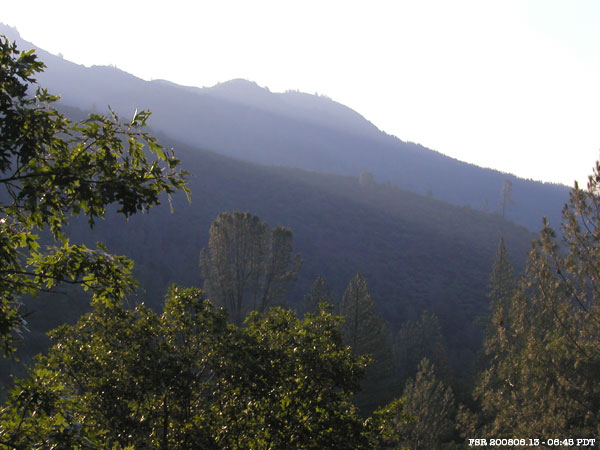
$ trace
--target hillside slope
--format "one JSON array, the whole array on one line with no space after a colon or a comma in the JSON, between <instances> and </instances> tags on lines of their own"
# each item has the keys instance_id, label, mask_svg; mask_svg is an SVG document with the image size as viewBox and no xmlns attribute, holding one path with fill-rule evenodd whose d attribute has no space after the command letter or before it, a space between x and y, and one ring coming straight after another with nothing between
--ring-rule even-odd
<instances>
[{"instance_id":1,"label":"hillside slope","mask_svg":"<svg viewBox=\"0 0 600 450\"><path fill-rule=\"evenodd\" d=\"M142 301L158 309L167 287L173 283L201 286L198 264L199 251L206 245L210 224L221 210L247 210L257 214L272 226L279 224L290 227L294 234L294 250L305 260L296 285L286 300L291 307L297 307L317 275L323 275L328 281L336 298L340 299L349 280L359 271L368 279L378 309L394 333L404 321L416 319L424 309L435 311L439 317L448 343L450 359L458 370L466 370L480 345L480 330L474 319L488 312L487 288L489 275L499 239L503 235L517 268L521 265L533 237L529 231L498 216L452 205L383 184L364 185L355 177L317 173L298 169L265 166L239 161L182 144L161 135L161 143L175 147L184 168L193 173L190 183L192 203L188 204L183 195L174 199L174 214L164 205L124 222L121 218L110 214L91 231L83 224L74 224L69 231L71 242L83 242L93 246L97 240L104 242L112 253L129 255L136 263L135 275L141 281L141 291L131 302ZM63 293L28 302L33 313L29 318L37 352L44 348L42 332L67 320L72 322L88 307L80 292L67 289Z\"/></svg>"}]
</instances>

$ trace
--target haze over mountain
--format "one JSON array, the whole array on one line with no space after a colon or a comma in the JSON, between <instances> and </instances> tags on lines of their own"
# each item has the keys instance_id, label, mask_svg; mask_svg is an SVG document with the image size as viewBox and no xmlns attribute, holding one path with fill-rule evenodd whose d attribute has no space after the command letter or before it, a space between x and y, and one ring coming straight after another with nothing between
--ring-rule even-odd
<instances>
[{"instance_id":1,"label":"haze over mountain","mask_svg":"<svg viewBox=\"0 0 600 450\"><path fill-rule=\"evenodd\" d=\"M145 81L113 67L95 66L89 68L75 64L39 49L37 53L49 68L37 78L40 84L62 97L62 102L67 105L104 112L107 104L119 113L129 117L135 109L150 109L153 113L151 124L153 128L192 146L198 146L240 159L265 164L290 166L324 172L356 176L365 171L371 172L377 181L384 182L421 194L430 194L435 198L455 204L493 212L499 211L500 191L505 180L511 180L514 206L506 211L507 217L534 230L540 229L542 216L547 216L553 226L558 226L562 207L568 197L568 188L561 185L534 182L456 160L414 143L406 142L384 133L358 113L326 97L297 92L275 93L246 80L234 80L206 88L180 86L163 80ZM0 26L0 32L17 41L21 49L34 48L33 44L23 41L12 27Z\"/></svg>"}]
</instances>

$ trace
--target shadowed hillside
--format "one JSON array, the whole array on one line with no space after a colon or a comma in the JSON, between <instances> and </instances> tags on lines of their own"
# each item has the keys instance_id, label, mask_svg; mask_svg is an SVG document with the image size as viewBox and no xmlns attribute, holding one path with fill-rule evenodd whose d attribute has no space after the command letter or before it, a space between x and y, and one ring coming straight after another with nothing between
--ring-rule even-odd
<instances>
[{"instance_id":1,"label":"shadowed hillside","mask_svg":"<svg viewBox=\"0 0 600 450\"><path fill-rule=\"evenodd\" d=\"M136 274L142 288L135 302L141 300L158 309L168 286L173 283L201 286L198 264L199 251L206 245L210 225L221 210L247 210L257 214L271 225L281 224L290 227L294 234L294 251L300 253L304 261L297 283L286 299L291 307L297 307L317 275L325 276L336 298L340 298L350 279L359 271L367 278L379 310L394 333L404 321L417 319L424 309L432 310L438 315L448 344L450 358L458 372L467 370L481 341L479 326L474 323L475 319L488 311L487 290L489 275L499 239L503 236L517 267L521 265L533 235L525 229L494 215L451 205L384 184L361 184L358 178L246 163L177 143L162 135L160 142L175 147L183 167L191 172L192 203L188 204L183 196L174 197L174 214L164 205L124 222L120 217L110 215L90 232L85 225L74 225L69 232L72 242L104 242L112 253L129 255L136 263ZM42 332L67 320L74 322L87 307L79 292L65 288L62 293L28 303L33 313L29 318L32 333L26 337L29 351L41 352L46 344ZM82 115L70 109L70 115Z\"/></svg>"}]
</instances>

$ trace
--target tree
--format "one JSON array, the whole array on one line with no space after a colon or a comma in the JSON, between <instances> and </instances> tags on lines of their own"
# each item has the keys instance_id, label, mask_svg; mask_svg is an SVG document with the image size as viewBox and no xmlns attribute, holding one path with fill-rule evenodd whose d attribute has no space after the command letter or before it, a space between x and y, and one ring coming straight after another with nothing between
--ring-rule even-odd
<instances>
[{"instance_id":1,"label":"tree","mask_svg":"<svg viewBox=\"0 0 600 450\"><path fill-rule=\"evenodd\" d=\"M249 311L265 312L268 307L273 306L283 299L289 286L296 278L302 262L300 255L291 256L292 248L292 231L286 227L278 226L271 230L266 222L261 222L258 216L245 212L236 211L232 214L222 211L210 227L208 249L203 249L200 256L200 267L204 283L204 288L210 298L217 304L226 308L234 324L240 325Z\"/></svg>"},{"instance_id":2,"label":"tree","mask_svg":"<svg viewBox=\"0 0 600 450\"><path fill-rule=\"evenodd\" d=\"M413 450L437 449L441 448L441 444L452 436L454 425L455 403L452 390L436 379L433 367L428 360L424 359L420 364L415 378L408 381L405 387L403 396L406 400L404 411L408 415L416 419L404 426L403 434L407 437L407 442Z\"/></svg>"},{"instance_id":3,"label":"tree","mask_svg":"<svg viewBox=\"0 0 600 450\"><path fill-rule=\"evenodd\" d=\"M251 315L244 333L252 338L245 351L246 363L240 367L239 379L250 380L260 391L259 401L253 393L251 398L242 398L240 405L241 409L230 416L232 421L248 408L248 404L255 405L258 419L251 435L260 445L240 445L240 448L289 448L308 449L337 448L342 449L371 448L371 429L356 415L356 409L351 402L352 395L360 389L360 380L364 376L367 358L356 355L343 344L339 331L339 319L324 311L317 315L308 315L302 322L297 319L295 313L277 307L262 317L255 313ZM248 374L248 365L258 363L259 374ZM239 422L240 429L246 432L247 426ZM260 353L252 352L252 348L260 349Z\"/></svg>"},{"instance_id":4,"label":"tree","mask_svg":"<svg viewBox=\"0 0 600 450\"><path fill-rule=\"evenodd\" d=\"M409 428L410 424L416 420L406 412L406 398L399 398L393 400L383 407L375 411L372 417L375 439L380 450L404 450L410 448L405 445L407 438L405 434Z\"/></svg>"},{"instance_id":5,"label":"tree","mask_svg":"<svg viewBox=\"0 0 600 450\"><path fill-rule=\"evenodd\" d=\"M504 239L502 237L498 246L498 250L495 257L490 277L489 292L489 296L491 300L491 307L495 308L499 303L504 302L511 298L516 287L514 276L514 270L511 263L504 243Z\"/></svg>"},{"instance_id":6,"label":"tree","mask_svg":"<svg viewBox=\"0 0 600 450\"><path fill-rule=\"evenodd\" d=\"M365 412L371 412L393 396L396 386L393 379L394 368L392 351L389 331L385 323L376 313L374 300L369 291L367 280L358 272L347 287L340 306L340 313L344 320L341 328L341 332L344 343L350 346L356 355L368 355L373 359L367 370L363 390L357 397L356 402Z\"/></svg>"},{"instance_id":7,"label":"tree","mask_svg":"<svg viewBox=\"0 0 600 450\"><path fill-rule=\"evenodd\" d=\"M484 344L484 351L488 358L502 359L505 355L503 351L506 347L506 326L510 321L510 316L509 311L511 300L517 287L516 281L514 277L514 271L509 259L503 238L499 243L498 250L493 265L490 277L489 292L491 316L490 320L486 325Z\"/></svg>"},{"instance_id":8,"label":"tree","mask_svg":"<svg viewBox=\"0 0 600 450\"><path fill-rule=\"evenodd\" d=\"M159 316L143 306L128 311L120 306L98 305L74 326L64 326L52 333L57 343L40 359L28 378L17 384L0 416L0 443L10 448L73 448L224 449L269 448L304 449L372 449L372 428L357 416L349 398L358 387L366 362L343 345L338 330L340 320L325 312L299 320L293 312L275 308L263 315L251 314L245 329L228 324L223 310L216 310L198 289L181 289L174 287L169 292L163 314Z\"/></svg>"},{"instance_id":9,"label":"tree","mask_svg":"<svg viewBox=\"0 0 600 450\"><path fill-rule=\"evenodd\" d=\"M495 434L529 435L544 436L552 433L567 436L589 437L600 433L600 383L597 376L600 365L600 295L600 278L597 271L600 266L600 167L598 163L585 191L576 184L563 211L562 243L557 242L556 235L545 220L540 237L534 244L528 258L525 271L513 295L498 304L494 312L493 331L484 344L492 357L489 366L482 374L476 391L486 418L485 430Z\"/></svg>"},{"instance_id":10,"label":"tree","mask_svg":"<svg viewBox=\"0 0 600 450\"><path fill-rule=\"evenodd\" d=\"M420 362L425 358L433 362L438 377L446 380L450 377L451 372L444 344L444 340L438 318L434 313L426 310L422 314L420 320L416 321L407 321L402 325L395 338L395 343L394 348L397 360L399 382L403 384L407 379L415 376L417 372Z\"/></svg>"},{"instance_id":11,"label":"tree","mask_svg":"<svg viewBox=\"0 0 600 450\"><path fill-rule=\"evenodd\" d=\"M185 173L177 170L179 162L172 153L165 153L156 140L143 131L150 112L135 112L130 121L122 122L114 113L109 117L93 114L81 122L72 121L54 109L53 104L58 98L37 87L33 96L28 95L35 82L34 76L45 68L32 51L21 52L3 36L0 40L0 339L5 355L13 351L13 344L25 322L19 308L21 295L53 290L60 283L78 284L91 291L93 302L118 302L134 284L131 274L132 262L123 257L110 255L100 243L96 249L70 243L63 231L72 215L84 215L92 228L97 219L104 217L108 205L117 204L116 211L126 217L159 204L165 192L168 196L178 190L187 191ZM53 243L42 250L40 233Z\"/></svg>"},{"instance_id":12,"label":"tree","mask_svg":"<svg viewBox=\"0 0 600 450\"><path fill-rule=\"evenodd\" d=\"M502 216L504 219L506 211L515 204L512 198L512 181L508 179L505 179L502 186L500 199L500 203L502 211Z\"/></svg>"},{"instance_id":13,"label":"tree","mask_svg":"<svg viewBox=\"0 0 600 450\"><path fill-rule=\"evenodd\" d=\"M376 184L375 180L371 172L366 171L362 171L360 174L359 179L359 183L361 186L370 187L374 187Z\"/></svg>"},{"instance_id":14,"label":"tree","mask_svg":"<svg viewBox=\"0 0 600 450\"><path fill-rule=\"evenodd\" d=\"M303 303L303 309L305 313L318 313L320 310L320 306L323 302L333 308L334 308L334 301L327 283L323 276L319 276L312 285L308 293L304 296Z\"/></svg>"}]
</instances>

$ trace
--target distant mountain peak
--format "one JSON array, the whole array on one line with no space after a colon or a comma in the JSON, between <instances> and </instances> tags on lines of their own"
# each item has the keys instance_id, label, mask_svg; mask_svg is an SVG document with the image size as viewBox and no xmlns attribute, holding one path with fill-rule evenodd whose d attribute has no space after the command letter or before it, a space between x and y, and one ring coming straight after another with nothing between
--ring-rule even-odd
<instances>
[{"instance_id":1,"label":"distant mountain peak","mask_svg":"<svg viewBox=\"0 0 600 450\"><path fill-rule=\"evenodd\" d=\"M237 78L227 81L218 83L211 88L232 88L236 89L241 88L253 88L262 90L265 88L260 87L256 82L248 80L241 78Z\"/></svg>"},{"instance_id":2,"label":"distant mountain peak","mask_svg":"<svg viewBox=\"0 0 600 450\"><path fill-rule=\"evenodd\" d=\"M13 40L22 39L18 30L16 27L0 22L0 34L5 35L9 40Z\"/></svg>"},{"instance_id":3,"label":"distant mountain peak","mask_svg":"<svg viewBox=\"0 0 600 450\"><path fill-rule=\"evenodd\" d=\"M277 101L269 90L260 86L255 82L246 80L241 78L237 78L224 82L219 83L211 87L204 89L205 93L222 98L227 100L252 106L256 106L270 108L272 103Z\"/></svg>"}]
</instances>

